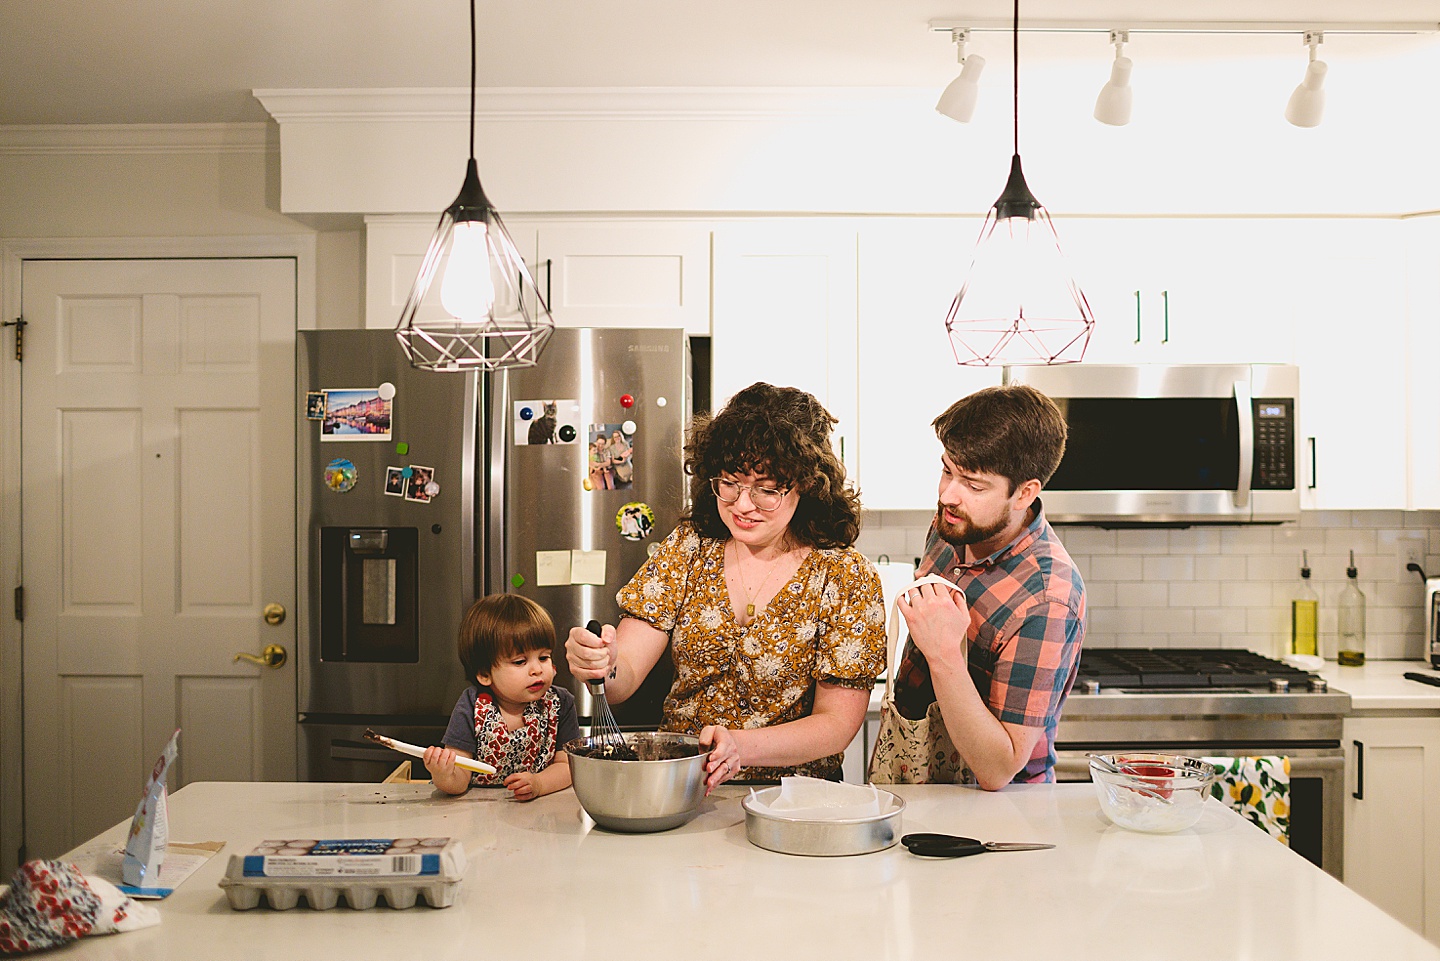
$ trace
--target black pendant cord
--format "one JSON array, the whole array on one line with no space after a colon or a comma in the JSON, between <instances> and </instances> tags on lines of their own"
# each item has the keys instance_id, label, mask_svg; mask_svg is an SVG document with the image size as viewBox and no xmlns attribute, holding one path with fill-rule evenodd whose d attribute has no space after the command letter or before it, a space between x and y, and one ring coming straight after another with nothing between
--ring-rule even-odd
<instances>
[{"instance_id":1,"label":"black pendant cord","mask_svg":"<svg viewBox=\"0 0 1440 961\"><path fill-rule=\"evenodd\" d=\"M477 57L476 5L475 0L470 0L470 114L469 137L469 159L473 162L475 158L475 125L476 105Z\"/></svg>"},{"instance_id":2,"label":"black pendant cord","mask_svg":"<svg viewBox=\"0 0 1440 961\"><path fill-rule=\"evenodd\" d=\"M1019 0L1014 0L1013 11L1012 42L1013 108L1013 154L1018 156L1018 145L1019 85L1019 76L1018 63L1019 55L1018 26L1020 5Z\"/></svg>"}]
</instances>

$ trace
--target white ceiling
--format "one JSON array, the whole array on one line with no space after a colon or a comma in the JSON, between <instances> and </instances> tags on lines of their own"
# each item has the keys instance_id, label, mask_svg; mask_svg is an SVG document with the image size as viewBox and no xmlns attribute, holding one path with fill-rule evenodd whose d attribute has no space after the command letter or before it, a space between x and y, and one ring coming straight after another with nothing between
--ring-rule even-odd
<instances>
[{"instance_id":1,"label":"white ceiling","mask_svg":"<svg viewBox=\"0 0 1440 961\"><path fill-rule=\"evenodd\" d=\"M0 125L126 123L204 123L266 120L267 114L250 92L258 88L464 87L468 80L468 6L464 0L141 0L132 3L85 0L0 0ZM926 30L927 21L968 16L1004 21L1012 10L1006 0L479 0L479 84L488 87L803 86L926 86L944 83L955 69L949 37ZM1126 19L1332 21L1440 21L1437 0L1172 0L1025 0L1021 19L1093 19L1124 26ZM991 33L972 40L972 50L1001 46L1007 39ZM1268 42L1303 58L1298 39L1286 36ZM1110 55L1103 35L1085 41L1101 59ZM1140 57L1140 42L1132 37L1131 56ZM1181 41L1150 38L1157 45Z\"/></svg>"}]
</instances>

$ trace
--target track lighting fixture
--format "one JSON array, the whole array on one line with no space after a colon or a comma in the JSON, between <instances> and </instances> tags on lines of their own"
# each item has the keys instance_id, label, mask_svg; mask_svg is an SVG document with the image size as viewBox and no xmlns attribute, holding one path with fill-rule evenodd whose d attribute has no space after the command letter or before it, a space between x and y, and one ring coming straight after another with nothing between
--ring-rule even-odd
<instances>
[{"instance_id":1,"label":"track lighting fixture","mask_svg":"<svg viewBox=\"0 0 1440 961\"><path fill-rule=\"evenodd\" d=\"M1323 40L1323 31L1307 31L1304 35L1304 42L1308 50L1309 60L1303 80L1292 93L1285 110L1285 119L1295 127L1316 127L1322 120L1325 102L1325 93L1323 86L1328 67L1325 62L1317 59L1317 47Z\"/></svg>"},{"instance_id":2,"label":"track lighting fixture","mask_svg":"<svg viewBox=\"0 0 1440 961\"><path fill-rule=\"evenodd\" d=\"M957 62L962 65L961 73L947 85L934 108L944 116L966 124L972 119L978 96L978 82L986 62L978 53L967 56L965 51L968 38L968 30L957 28L952 31L952 38L957 48Z\"/></svg>"},{"instance_id":3,"label":"track lighting fixture","mask_svg":"<svg viewBox=\"0 0 1440 961\"><path fill-rule=\"evenodd\" d=\"M1123 49L1129 38L1128 31L1118 29L1110 31L1110 41L1116 50L1109 81L1102 88L1097 98L1093 114L1096 120L1112 126L1122 126L1129 123L1132 110L1133 92L1129 84L1133 61L1123 55Z\"/></svg>"}]
</instances>

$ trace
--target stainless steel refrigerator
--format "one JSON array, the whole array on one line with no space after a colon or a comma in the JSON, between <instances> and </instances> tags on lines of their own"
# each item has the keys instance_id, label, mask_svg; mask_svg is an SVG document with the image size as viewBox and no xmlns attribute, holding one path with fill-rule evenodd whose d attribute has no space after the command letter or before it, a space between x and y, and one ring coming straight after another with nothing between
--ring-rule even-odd
<instances>
[{"instance_id":1,"label":"stainless steel refrigerator","mask_svg":"<svg viewBox=\"0 0 1440 961\"><path fill-rule=\"evenodd\" d=\"M619 614L614 596L676 524L688 496L681 451L692 404L691 355L683 329L560 328L555 333L536 367L513 371L495 379L489 405L487 508L486 584L489 592L510 591L533 598L552 615L561 645L569 629L594 619L614 625ZM654 730L674 672L667 656L629 700L612 706L621 727ZM591 702L583 684L575 683L559 656L560 681L576 693L582 724L587 723Z\"/></svg>"},{"instance_id":2,"label":"stainless steel refrigerator","mask_svg":"<svg viewBox=\"0 0 1440 961\"><path fill-rule=\"evenodd\" d=\"M299 764L302 779L334 781L378 781L405 758L362 739L366 726L415 744L437 743L464 679L454 651L460 617L477 592L476 486L482 385L476 373L434 373L412 369L389 330L300 331L297 346L297 410L300 425L297 462L298 604Z\"/></svg>"},{"instance_id":3,"label":"stainless steel refrigerator","mask_svg":"<svg viewBox=\"0 0 1440 961\"><path fill-rule=\"evenodd\" d=\"M461 615L481 593L511 591L534 598L552 614L561 646L571 625L616 620L615 593L677 522L686 493L680 451L691 410L690 352L681 330L564 328L557 330L535 368L501 374L430 372L411 369L389 330L304 331L297 343L297 416L300 426L297 463L299 758L302 779L337 781L377 781L404 759L362 739L367 726L414 744L438 743L454 702L467 683L454 651ZM666 660L634 697L615 711L623 725L654 729L671 674ZM560 681L575 690L586 723L590 698L569 676L557 645Z\"/></svg>"}]
</instances>

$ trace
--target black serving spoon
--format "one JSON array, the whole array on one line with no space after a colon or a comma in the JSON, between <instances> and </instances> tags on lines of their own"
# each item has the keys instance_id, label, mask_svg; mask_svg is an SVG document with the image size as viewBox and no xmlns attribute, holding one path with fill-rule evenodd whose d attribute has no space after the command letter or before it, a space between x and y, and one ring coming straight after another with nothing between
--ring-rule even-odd
<instances>
[{"instance_id":1,"label":"black serving spoon","mask_svg":"<svg viewBox=\"0 0 1440 961\"><path fill-rule=\"evenodd\" d=\"M902 836L901 843L913 854L926 857L947 858L963 857L988 852L1027 851L1055 848L1055 844L1019 842L983 842L976 839L936 833L915 833Z\"/></svg>"}]
</instances>

